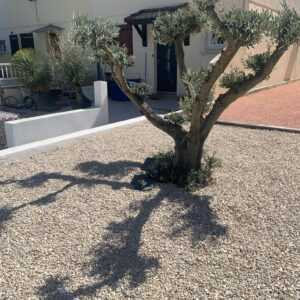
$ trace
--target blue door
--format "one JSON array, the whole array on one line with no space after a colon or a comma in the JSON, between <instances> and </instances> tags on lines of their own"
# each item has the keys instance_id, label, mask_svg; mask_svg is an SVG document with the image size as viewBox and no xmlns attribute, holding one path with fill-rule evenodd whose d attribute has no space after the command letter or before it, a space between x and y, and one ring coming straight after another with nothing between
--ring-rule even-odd
<instances>
[{"instance_id":1,"label":"blue door","mask_svg":"<svg viewBox=\"0 0 300 300\"><path fill-rule=\"evenodd\" d=\"M158 44L157 49L157 86L158 92L177 92L177 66L175 49L175 45L162 45Z\"/></svg>"}]
</instances>

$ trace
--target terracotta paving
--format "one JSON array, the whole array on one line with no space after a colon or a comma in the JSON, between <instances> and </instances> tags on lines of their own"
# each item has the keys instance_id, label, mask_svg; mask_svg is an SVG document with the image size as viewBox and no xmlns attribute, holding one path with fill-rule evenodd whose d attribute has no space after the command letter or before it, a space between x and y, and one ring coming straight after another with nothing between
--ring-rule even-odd
<instances>
[{"instance_id":1,"label":"terracotta paving","mask_svg":"<svg viewBox=\"0 0 300 300\"><path fill-rule=\"evenodd\" d=\"M299 81L258 92L241 98L236 102L221 116L220 121L226 121L253 124L260 124L296 128L300 128L300 81Z\"/></svg>"}]
</instances>

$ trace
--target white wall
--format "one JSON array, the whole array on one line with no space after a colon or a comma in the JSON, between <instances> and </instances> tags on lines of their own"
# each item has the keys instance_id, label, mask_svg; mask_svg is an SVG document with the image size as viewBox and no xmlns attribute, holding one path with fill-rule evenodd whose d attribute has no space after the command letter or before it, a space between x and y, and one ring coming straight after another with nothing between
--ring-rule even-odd
<instances>
[{"instance_id":1,"label":"white wall","mask_svg":"<svg viewBox=\"0 0 300 300\"><path fill-rule=\"evenodd\" d=\"M23 119L14 121L5 122L5 129L7 144L8 147L12 147L27 144L32 142L39 141L79 131L92 128L109 123L107 87L106 82L101 82L99 81L94 83L95 95L95 108L77 110L60 113L45 115L37 117Z\"/></svg>"}]
</instances>

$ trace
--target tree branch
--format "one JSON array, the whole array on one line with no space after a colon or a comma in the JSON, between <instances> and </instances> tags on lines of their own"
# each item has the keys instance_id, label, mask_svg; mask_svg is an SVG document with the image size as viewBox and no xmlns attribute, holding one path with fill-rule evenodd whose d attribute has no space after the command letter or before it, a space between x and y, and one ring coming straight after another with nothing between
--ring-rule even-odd
<instances>
[{"instance_id":1,"label":"tree branch","mask_svg":"<svg viewBox=\"0 0 300 300\"><path fill-rule=\"evenodd\" d=\"M196 100L193 105L191 123L190 131L190 135L194 135L201 128L204 121L203 112L203 102L208 101L212 89L214 85L221 75L229 65L232 59L236 54L240 47L233 41L232 44L227 46L226 48L222 50L219 60L215 64L212 68L210 72L208 73L206 81L202 84L200 92Z\"/></svg>"},{"instance_id":2,"label":"tree branch","mask_svg":"<svg viewBox=\"0 0 300 300\"><path fill-rule=\"evenodd\" d=\"M224 31L224 28L223 23L216 11L215 4L213 1L207 6L207 13L209 17L213 22L215 25L220 31Z\"/></svg>"},{"instance_id":3,"label":"tree branch","mask_svg":"<svg viewBox=\"0 0 300 300\"><path fill-rule=\"evenodd\" d=\"M137 95L132 92L124 75L123 66L117 62L109 48L105 46L105 51L108 56L110 63L113 77L116 82L129 99L134 103L139 110L152 124L166 133L176 140L180 139L184 139L186 135L186 132L184 128L178 124L176 124L162 117L155 113L149 104L145 102L143 98Z\"/></svg>"},{"instance_id":4,"label":"tree branch","mask_svg":"<svg viewBox=\"0 0 300 300\"><path fill-rule=\"evenodd\" d=\"M226 44L225 48L221 50L220 56L218 60L212 67L208 74L206 82L203 84L201 93L200 98L207 98L212 88L221 75L226 69L234 57L237 53L241 46L238 42L234 40L228 35L225 27L216 10L214 2L210 2L212 3L207 7L207 13L209 17L218 29L226 38Z\"/></svg>"},{"instance_id":5,"label":"tree branch","mask_svg":"<svg viewBox=\"0 0 300 300\"><path fill-rule=\"evenodd\" d=\"M176 40L175 41L175 46L177 62L181 79L182 79L184 75L187 71L187 68L185 62L184 44L183 40L179 39L178 39Z\"/></svg>"},{"instance_id":6,"label":"tree branch","mask_svg":"<svg viewBox=\"0 0 300 300\"><path fill-rule=\"evenodd\" d=\"M240 48L239 44L237 42L230 40L228 40L227 45L222 51L218 60L212 67L208 74L207 79L202 86L201 97L207 97L212 88L219 78L223 73L226 69Z\"/></svg>"},{"instance_id":7,"label":"tree branch","mask_svg":"<svg viewBox=\"0 0 300 300\"><path fill-rule=\"evenodd\" d=\"M233 58L237 53L241 46L240 46L238 42L229 37L226 33L226 29L215 8L215 4L211 3L207 8L207 13L208 15L219 31L224 33L224 36L227 36L225 43L226 43L226 48L222 49L219 60L215 63L209 73L206 81L203 86L202 90L201 97L207 97L213 86L216 82L220 76L225 70L228 66Z\"/></svg>"},{"instance_id":8,"label":"tree branch","mask_svg":"<svg viewBox=\"0 0 300 300\"><path fill-rule=\"evenodd\" d=\"M269 60L262 71L256 74L251 76L246 80L244 82L240 87L236 88L232 88L224 94L220 95L216 101L211 111L205 119L202 125L201 136L202 138L206 138L209 135L210 131L223 112L234 102L239 98L244 95L253 88L259 83L266 79L271 74L273 69L278 62L284 54L288 48L286 45L282 47L277 47L274 51Z\"/></svg>"}]
</instances>

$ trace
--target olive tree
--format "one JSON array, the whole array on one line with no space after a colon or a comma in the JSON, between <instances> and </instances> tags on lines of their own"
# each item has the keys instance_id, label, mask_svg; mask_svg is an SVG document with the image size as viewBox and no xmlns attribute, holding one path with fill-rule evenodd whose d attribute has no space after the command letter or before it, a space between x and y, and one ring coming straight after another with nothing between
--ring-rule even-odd
<instances>
[{"instance_id":1,"label":"olive tree","mask_svg":"<svg viewBox=\"0 0 300 300\"><path fill-rule=\"evenodd\" d=\"M234 102L270 75L274 67L292 44L298 42L300 35L300 19L296 11L283 2L281 11L277 14L270 11L250 11L234 9L224 13L218 13L216 0L196 0L192 3L174 12L161 14L154 23L154 35L158 43L167 44L175 44L177 61L180 77L185 89L185 95L182 100L184 110L190 117L189 126L184 126L175 119L164 117L155 113L146 101L147 87L143 85L130 86L126 80L124 71L132 62L125 48L118 44L119 28L110 21L99 18L93 19L86 17L75 17L73 27L74 38L78 43L91 47L97 56L101 57L111 68L113 78L119 86L145 117L155 126L173 138L175 145L174 166L181 174L188 174L192 171L201 170L202 166L204 145L214 125L224 111ZM213 64L203 68L189 70L185 62L184 41L189 35L198 34L203 31L210 31L224 40L224 47ZM247 57L243 63L244 67L240 69L227 70L231 62L241 48L254 48L263 41L268 41L269 46L266 51ZM212 92L217 83L225 89L220 95L214 96Z\"/></svg>"},{"instance_id":2,"label":"olive tree","mask_svg":"<svg viewBox=\"0 0 300 300\"><path fill-rule=\"evenodd\" d=\"M93 76L90 67L94 62L94 60L90 50L88 48L84 48L80 45L76 44L72 39L69 34L64 34L66 35L62 36L58 44L59 48L59 55L54 55L50 56L50 63L52 68L53 78L53 83L60 87L73 89L76 93L76 100L79 102L85 100L85 97L82 91L82 86L90 84L92 82Z\"/></svg>"}]
</instances>

